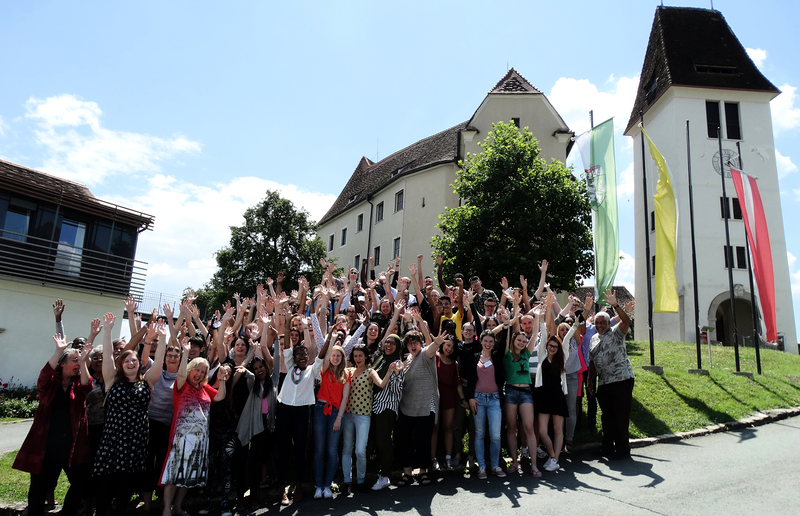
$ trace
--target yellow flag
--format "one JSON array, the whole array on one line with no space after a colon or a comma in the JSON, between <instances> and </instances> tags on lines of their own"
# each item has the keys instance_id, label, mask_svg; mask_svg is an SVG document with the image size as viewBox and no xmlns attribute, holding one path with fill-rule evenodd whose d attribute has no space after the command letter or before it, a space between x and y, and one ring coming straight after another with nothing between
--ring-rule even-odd
<instances>
[{"instance_id":1,"label":"yellow flag","mask_svg":"<svg viewBox=\"0 0 800 516\"><path fill-rule=\"evenodd\" d=\"M643 128L642 132L648 143L651 156L656 163L659 176L654 197L655 225L656 242L655 247L655 300L653 311L662 313L677 312L679 308L679 302L675 272L677 228L677 210L676 201L670 179L670 175L667 163Z\"/></svg>"}]
</instances>

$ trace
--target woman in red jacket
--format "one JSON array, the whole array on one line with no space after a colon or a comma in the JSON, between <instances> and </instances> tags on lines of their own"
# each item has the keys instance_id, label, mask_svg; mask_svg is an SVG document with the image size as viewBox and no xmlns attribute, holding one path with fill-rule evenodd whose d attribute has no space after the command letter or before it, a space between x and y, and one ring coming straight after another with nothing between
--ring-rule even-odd
<instances>
[{"instance_id":1,"label":"woman in red jacket","mask_svg":"<svg viewBox=\"0 0 800 516\"><path fill-rule=\"evenodd\" d=\"M68 516L75 515L81 506L82 492L88 479L89 467L89 453L88 430L86 415L86 396L92 389L92 381L83 358L92 348L85 345L83 352L69 348L64 335L56 334L53 338L57 346L53 355L41 371L37 383L40 401L31 428L13 464L13 468L30 473L31 478L28 496L28 515L37 516L44 514L45 494L52 491L62 470L66 472L70 485L61 513Z\"/></svg>"}]
</instances>

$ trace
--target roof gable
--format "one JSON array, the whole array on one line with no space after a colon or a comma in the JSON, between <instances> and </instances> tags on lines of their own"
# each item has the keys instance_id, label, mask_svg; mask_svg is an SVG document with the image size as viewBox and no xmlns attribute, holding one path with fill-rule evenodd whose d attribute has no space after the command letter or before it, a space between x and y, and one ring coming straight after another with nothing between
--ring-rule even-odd
<instances>
[{"instance_id":1,"label":"roof gable","mask_svg":"<svg viewBox=\"0 0 800 516\"><path fill-rule=\"evenodd\" d=\"M489 92L489 94L541 94L542 92L535 87L513 68L512 67Z\"/></svg>"},{"instance_id":2,"label":"roof gable","mask_svg":"<svg viewBox=\"0 0 800 516\"><path fill-rule=\"evenodd\" d=\"M626 132L639 121L639 111L646 111L671 85L710 88L776 92L780 92L757 68L719 11L709 9L659 6L656 11L645 56L636 99L627 127Z\"/></svg>"},{"instance_id":3,"label":"roof gable","mask_svg":"<svg viewBox=\"0 0 800 516\"><path fill-rule=\"evenodd\" d=\"M155 217L96 198L85 185L55 176L10 162L0 159L0 177L3 189L25 196L71 208L81 212L91 214L112 220L118 220L142 229L152 229Z\"/></svg>"},{"instance_id":4,"label":"roof gable","mask_svg":"<svg viewBox=\"0 0 800 516\"><path fill-rule=\"evenodd\" d=\"M466 127L466 121L415 143L375 163L363 157L345 186L327 213L320 219L319 224L324 224L354 206L367 199L368 195L374 194L401 177L444 163L455 162L458 158L459 133Z\"/></svg>"}]
</instances>

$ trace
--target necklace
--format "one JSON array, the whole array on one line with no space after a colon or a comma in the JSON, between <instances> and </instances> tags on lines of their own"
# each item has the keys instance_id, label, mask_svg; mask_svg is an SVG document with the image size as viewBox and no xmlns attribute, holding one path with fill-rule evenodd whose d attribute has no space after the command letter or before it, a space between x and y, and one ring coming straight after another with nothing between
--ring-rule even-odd
<instances>
[{"instance_id":1,"label":"necklace","mask_svg":"<svg viewBox=\"0 0 800 516\"><path fill-rule=\"evenodd\" d=\"M303 374L303 370L302 370L295 366L292 371L291 375L291 379L292 381L295 385L299 384L302 379Z\"/></svg>"}]
</instances>

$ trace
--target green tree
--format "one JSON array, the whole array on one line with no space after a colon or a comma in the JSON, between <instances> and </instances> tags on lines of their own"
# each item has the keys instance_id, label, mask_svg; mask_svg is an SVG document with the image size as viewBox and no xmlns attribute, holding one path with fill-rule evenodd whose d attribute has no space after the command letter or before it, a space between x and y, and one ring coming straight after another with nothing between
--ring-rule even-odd
<instances>
[{"instance_id":1,"label":"green tree","mask_svg":"<svg viewBox=\"0 0 800 516\"><path fill-rule=\"evenodd\" d=\"M432 239L432 247L444 257L444 271L447 279L459 271L466 276L479 275L487 288L497 288L502 277L507 276L511 284L516 284L520 274L525 275L534 286L539 275L538 264L544 259L549 261L548 280L553 290L573 290L579 278L591 275L593 266L590 207L585 184L574 178L569 167L555 160L548 164L541 156L537 141L527 127L519 131L515 124L493 123L493 129L479 145L483 151L475 155L468 154L462 162L453 187L464 203L443 213L437 226L443 234Z\"/></svg>"},{"instance_id":2,"label":"green tree","mask_svg":"<svg viewBox=\"0 0 800 516\"><path fill-rule=\"evenodd\" d=\"M268 190L264 199L256 205L247 209L244 214L244 225L232 226L230 244L217 252L215 256L218 269L201 291L210 308L218 308L237 291L243 296L253 296L257 285L262 282L265 286L268 276L277 281L278 272L284 272L283 290L287 292L297 288L297 279L304 274L312 286L320 282L323 270L318 260L326 255L324 244L316 234L316 226L306 211L295 207L292 202L281 197L277 192Z\"/></svg>"}]
</instances>

